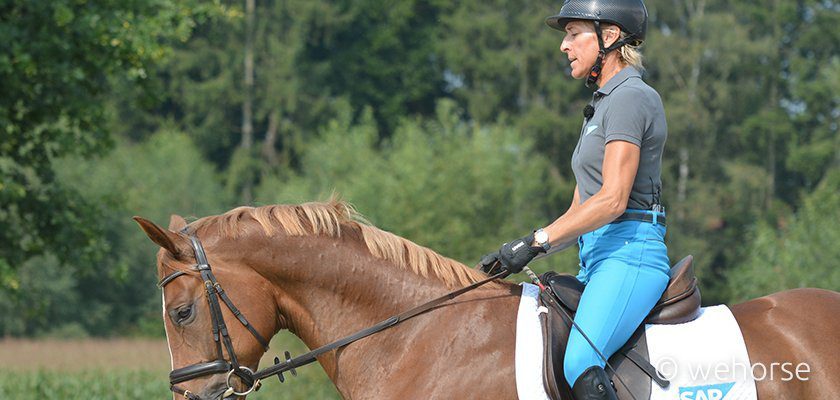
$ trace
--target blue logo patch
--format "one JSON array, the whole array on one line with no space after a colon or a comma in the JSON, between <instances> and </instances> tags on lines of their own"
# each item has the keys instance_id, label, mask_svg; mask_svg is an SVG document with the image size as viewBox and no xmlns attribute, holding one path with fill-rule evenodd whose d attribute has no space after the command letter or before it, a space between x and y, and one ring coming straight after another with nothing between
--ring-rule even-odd
<instances>
[{"instance_id":1,"label":"blue logo patch","mask_svg":"<svg viewBox=\"0 0 840 400\"><path fill-rule=\"evenodd\" d=\"M689 387L683 387L679 388L679 400L723 400L735 384L735 382L728 383Z\"/></svg>"}]
</instances>

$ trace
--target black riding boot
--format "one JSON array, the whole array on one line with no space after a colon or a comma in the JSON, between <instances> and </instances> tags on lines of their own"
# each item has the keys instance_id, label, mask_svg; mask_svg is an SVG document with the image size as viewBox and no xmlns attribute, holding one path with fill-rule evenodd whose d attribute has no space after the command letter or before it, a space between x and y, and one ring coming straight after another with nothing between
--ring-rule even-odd
<instances>
[{"instance_id":1,"label":"black riding boot","mask_svg":"<svg viewBox=\"0 0 840 400\"><path fill-rule=\"evenodd\" d=\"M612 386L605 370L598 366L592 366L584 371L582 375L576 380L572 389L574 400L618 400L617 395Z\"/></svg>"}]
</instances>

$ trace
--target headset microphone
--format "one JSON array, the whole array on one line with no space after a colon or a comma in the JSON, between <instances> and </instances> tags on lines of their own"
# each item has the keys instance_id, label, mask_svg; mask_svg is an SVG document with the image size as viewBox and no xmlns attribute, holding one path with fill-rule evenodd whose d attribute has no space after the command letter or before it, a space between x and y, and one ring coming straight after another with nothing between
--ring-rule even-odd
<instances>
[{"instance_id":1,"label":"headset microphone","mask_svg":"<svg viewBox=\"0 0 840 400\"><path fill-rule=\"evenodd\" d=\"M588 104L587 104L583 110L583 114L584 116L587 121L593 117L595 110L593 106Z\"/></svg>"}]
</instances>

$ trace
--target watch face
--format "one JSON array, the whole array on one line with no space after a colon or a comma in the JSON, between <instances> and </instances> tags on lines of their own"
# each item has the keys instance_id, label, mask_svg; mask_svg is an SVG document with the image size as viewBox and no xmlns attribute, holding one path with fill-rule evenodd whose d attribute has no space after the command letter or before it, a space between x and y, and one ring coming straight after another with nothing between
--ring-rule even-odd
<instances>
[{"instance_id":1,"label":"watch face","mask_svg":"<svg viewBox=\"0 0 840 400\"><path fill-rule=\"evenodd\" d=\"M545 231L541 230L538 230L535 234L535 238L536 242L540 244L544 244L548 242L548 235Z\"/></svg>"}]
</instances>

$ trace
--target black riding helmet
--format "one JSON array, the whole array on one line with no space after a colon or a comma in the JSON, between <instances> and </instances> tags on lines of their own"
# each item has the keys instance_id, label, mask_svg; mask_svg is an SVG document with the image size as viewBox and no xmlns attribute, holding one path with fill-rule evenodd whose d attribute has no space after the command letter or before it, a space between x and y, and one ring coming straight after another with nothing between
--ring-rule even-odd
<instances>
[{"instance_id":1,"label":"black riding helmet","mask_svg":"<svg viewBox=\"0 0 840 400\"><path fill-rule=\"evenodd\" d=\"M545 23L556 30L565 31L565 25L574 20L590 20L594 22L600 50L600 54L585 85L589 86L597 80L601 69L601 65L606 54L626 44L639 45L645 38L648 20L648 12L642 0L566 0L558 14L547 18ZM601 22L613 24L619 26L621 30L628 35L625 39L617 41L608 48L604 47L601 28Z\"/></svg>"}]
</instances>

